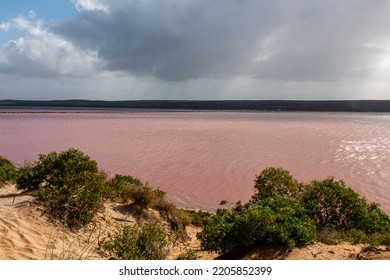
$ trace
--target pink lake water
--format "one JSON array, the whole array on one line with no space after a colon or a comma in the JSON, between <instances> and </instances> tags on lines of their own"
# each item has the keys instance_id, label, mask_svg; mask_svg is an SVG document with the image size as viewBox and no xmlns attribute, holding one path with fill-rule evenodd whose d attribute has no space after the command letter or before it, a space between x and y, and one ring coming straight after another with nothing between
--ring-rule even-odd
<instances>
[{"instance_id":1,"label":"pink lake water","mask_svg":"<svg viewBox=\"0 0 390 280\"><path fill-rule=\"evenodd\" d=\"M255 176L266 167L273 166L286 168L297 179L304 182L329 176L344 180L348 185L371 201L379 202L385 212L390 213L390 114L352 113L249 112L142 112L126 112L0 113L0 153L19 165L36 160L41 153L45 154L51 151L61 151L72 147L80 149L94 159L110 175L118 174L131 175L167 192L170 199L179 206L198 209L215 210L222 198L234 204L237 200L247 201L252 194Z\"/></svg>"}]
</instances>

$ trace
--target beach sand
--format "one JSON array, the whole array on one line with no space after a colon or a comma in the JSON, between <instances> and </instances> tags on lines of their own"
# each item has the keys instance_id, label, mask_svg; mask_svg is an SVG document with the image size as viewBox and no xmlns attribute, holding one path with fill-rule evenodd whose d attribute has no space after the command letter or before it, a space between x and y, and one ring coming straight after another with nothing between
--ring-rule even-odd
<instances>
[{"instance_id":1,"label":"beach sand","mask_svg":"<svg viewBox=\"0 0 390 280\"><path fill-rule=\"evenodd\" d=\"M82 260L91 259L96 260L109 258L99 250L98 242L103 238L117 225L121 223L134 223L137 221L132 216L116 210L116 206L108 203L91 224L77 231L71 231L57 222L50 220L41 206L34 201L34 197L27 195L20 195L13 185L7 185L0 189L0 260L26 260L65 259L78 259ZM382 247L374 248L366 252L361 252L365 245L344 243L336 245L329 245L317 243L310 246L286 252L273 248L263 248L251 251L241 256L235 256L230 259L294 259L309 260L320 259L331 260L354 259L385 259L390 260L390 248ZM170 249L169 259L174 259L181 253L190 249L197 254L198 259L215 259L218 254L201 251L199 241L195 238L199 228L187 227L187 232L189 237L187 242L177 242ZM148 215L159 218L159 213L151 211Z\"/></svg>"}]
</instances>

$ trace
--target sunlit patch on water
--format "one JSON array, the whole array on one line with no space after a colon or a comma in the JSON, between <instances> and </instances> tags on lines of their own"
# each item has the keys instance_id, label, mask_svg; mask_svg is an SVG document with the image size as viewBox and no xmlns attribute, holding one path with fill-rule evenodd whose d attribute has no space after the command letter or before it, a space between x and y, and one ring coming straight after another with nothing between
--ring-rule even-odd
<instances>
[{"instance_id":1,"label":"sunlit patch on water","mask_svg":"<svg viewBox=\"0 0 390 280\"><path fill-rule=\"evenodd\" d=\"M390 139L382 137L380 138L371 139L365 140L345 140L341 141L338 149L336 150L335 161L348 162L353 162L358 161L369 160L378 161L384 159L388 159L390 156Z\"/></svg>"},{"instance_id":2,"label":"sunlit patch on water","mask_svg":"<svg viewBox=\"0 0 390 280\"><path fill-rule=\"evenodd\" d=\"M352 140L341 140L335 154L335 160L340 166L340 170L348 171L345 177L348 178L353 187L363 195L367 197L372 201L379 202L385 211L389 212L390 208L389 202L390 196L390 137L380 136L378 134L386 135L387 130L370 130L371 134L366 134L368 139Z\"/></svg>"}]
</instances>

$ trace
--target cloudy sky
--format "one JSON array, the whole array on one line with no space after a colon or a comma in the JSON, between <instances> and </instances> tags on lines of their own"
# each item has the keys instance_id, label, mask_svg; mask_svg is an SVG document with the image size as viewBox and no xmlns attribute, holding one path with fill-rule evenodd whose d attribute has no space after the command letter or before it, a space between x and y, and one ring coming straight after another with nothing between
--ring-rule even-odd
<instances>
[{"instance_id":1,"label":"cloudy sky","mask_svg":"<svg viewBox=\"0 0 390 280\"><path fill-rule=\"evenodd\" d=\"M390 0L342 0L135 0L5 0L0 2L0 99L94 99L117 100L147 99L390 99Z\"/></svg>"}]
</instances>

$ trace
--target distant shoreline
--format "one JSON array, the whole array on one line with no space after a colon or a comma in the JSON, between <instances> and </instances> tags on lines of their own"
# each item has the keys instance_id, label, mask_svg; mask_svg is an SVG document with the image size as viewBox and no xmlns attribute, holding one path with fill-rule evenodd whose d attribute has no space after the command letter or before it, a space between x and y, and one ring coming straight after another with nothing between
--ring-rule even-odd
<instances>
[{"instance_id":1,"label":"distant shoreline","mask_svg":"<svg viewBox=\"0 0 390 280\"><path fill-rule=\"evenodd\" d=\"M33 110L47 110L50 114L50 110L55 110L55 114L60 110L65 113L71 110L83 112L90 111L107 112L108 110L119 111L172 111L176 112L191 111L266 111L284 111L315 112L378 112L385 113L390 112L390 100L329 100L325 101L275 100L217 100L213 101L209 100L148 100L114 101L92 100L8 100L0 100L0 109L6 110L10 110L14 109L19 111L24 109L27 113Z\"/></svg>"}]
</instances>

